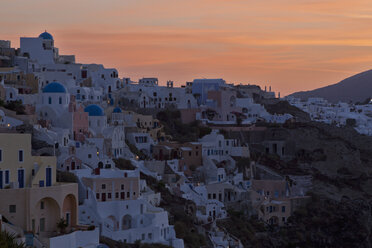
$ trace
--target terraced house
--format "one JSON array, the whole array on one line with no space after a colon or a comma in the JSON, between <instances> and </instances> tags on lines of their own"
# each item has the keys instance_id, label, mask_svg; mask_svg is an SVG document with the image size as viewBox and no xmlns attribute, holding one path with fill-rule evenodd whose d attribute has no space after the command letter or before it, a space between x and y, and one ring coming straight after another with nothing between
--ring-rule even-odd
<instances>
[{"instance_id":1,"label":"terraced house","mask_svg":"<svg viewBox=\"0 0 372 248\"><path fill-rule=\"evenodd\" d=\"M0 133L0 211L5 218L12 224L21 228L25 231L40 235L42 237L52 237L57 231L57 222L62 218L66 219L68 231L77 225L78 213L78 186L74 183L60 183L56 182L56 158L49 156L32 156L31 151L31 134L5 133Z\"/></svg>"}]
</instances>

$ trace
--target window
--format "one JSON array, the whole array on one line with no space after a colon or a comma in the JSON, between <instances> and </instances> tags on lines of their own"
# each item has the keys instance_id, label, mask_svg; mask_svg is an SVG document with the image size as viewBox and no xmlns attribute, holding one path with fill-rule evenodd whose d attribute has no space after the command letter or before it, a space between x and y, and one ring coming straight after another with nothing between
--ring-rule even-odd
<instances>
[{"instance_id":1,"label":"window","mask_svg":"<svg viewBox=\"0 0 372 248\"><path fill-rule=\"evenodd\" d=\"M111 193L108 193L108 199L111 199L112 196Z\"/></svg>"},{"instance_id":2,"label":"window","mask_svg":"<svg viewBox=\"0 0 372 248\"><path fill-rule=\"evenodd\" d=\"M115 198L119 198L119 192L116 192L115 194Z\"/></svg>"},{"instance_id":3,"label":"window","mask_svg":"<svg viewBox=\"0 0 372 248\"><path fill-rule=\"evenodd\" d=\"M40 209L43 210L44 208L44 201L41 201L40 205Z\"/></svg>"},{"instance_id":4,"label":"window","mask_svg":"<svg viewBox=\"0 0 372 248\"><path fill-rule=\"evenodd\" d=\"M0 148L0 163L2 160L2 150Z\"/></svg>"},{"instance_id":5,"label":"window","mask_svg":"<svg viewBox=\"0 0 372 248\"><path fill-rule=\"evenodd\" d=\"M130 192L127 192L127 198L130 198Z\"/></svg>"},{"instance_id":6,"label":"window","mask_svg":"<svg viewBox=\"0 0 372 248\"><path fill-rule=\"evenodd\" d=\"M211 199L212 198L210 192L208 195L208 199Z\"/></svg>"},{"instance_id":7,"label":"window","mask_svg":"<svg viewBox=\"0 0 372 248\"><path fill-rule=\"evenodd\" d=\"M99 199L100 197L99 193L96 193L96 199Z\"/></svg>"},{"instance_id":8,"label":"window","mask_svg":"<svg viewBox=\"0 0 372 248\"><path fill-rule=\"evenodd\" d=\"M142 234L142 240L145 240L145 234Z\"/></svg>"},{"instance_id":9,"label":"window","mask_svg":"<svg viewBox=\"0 0 372 248\"><path fill-rule=\"evenodd\" d=\"M152 238L152 233L148 233L148 239L151 240Z\"/></svg>"},{"instance_id":10,"label":"window","mask_svg":"<svg viewBox=\"0 0 372 248\"><path fill-rule=\"evenodd\" d=\"M51 104L52 104L52 98L50 96L48 99L48 103Z\"/></svg>"},{"instance_id":11,"label":"window","mask_svg":"<svg viewBox=\"0 0 372 248\"><path fill-rule=\"evenodd\" d=\"M19 150L18 155L19 162L23 162L24 157L23 156L23 150Z\"/></svg>"},{"instance_id":12,"label":"window","mask_svg":"<svg viewBox=\"0 0 372 248\"><path fill-rule=\"evenodd\" d=\"M62 104L62 97L59 97L59 104Z\"/></svg>"},{"instance_id":13,"label":"window","mask_svg":"<svg viewBox=\"0 0 372 248\"><path fill-rule=\"evenodd\" d=\"M282 206L282 211L284 214L286 210L285 207L286 206Z\"/></svg>"},{"instance_id":14,"label":"window","mask_svg":"<svg viewBox=\"0 0 372 248\"><path fill-rule=\"evenodd\" d=\"M9 213L16 213L16 205L9 205Z\"/></svg>"},{"instance_id":15,"label":"window","mask_svg":"<svg viewBox=\"0 0 372 248\"><path fill-rule=\"evenodd\" d=\"M5 172L5 184L9 184L10 182L10 172L11 171L7 170Z\"/></svg>"},{"instance_id":16,"label":"window","mask_svg":"<svg viewBox=\"0 0 372 248\"><path fill-rule=\"evenodd\" d=\"M284 217L282 217L282 222L285 222L286 220L286 218Z\"/></svg>"},{"instance_id":17,"label":"window","mask_svg":"<svg viewBox=\"0 0 372 248\"><path fill-rule=\"evenodd\" d=\"M88 154L88 158L92 158L92 154Z\"/></svg>"},{"instance_id":18,"label":"window","mask_svg":"<svg viewBox=\"0 0 372 248\"><path fill-rule=\"evenodd\" d=\"M101 187L102 189L106 189L106 184L102 184Z\"/></svg>"},{"instance_id":19,"label":"window","mask_svg":"<svg viewBox=\"0 0 372 248\"><path fill-rule=\"evenodd\" d=\"M278 198L279 196L279 192L277 191L274 192L274 197Z\"/></svg>"}]
</instances>

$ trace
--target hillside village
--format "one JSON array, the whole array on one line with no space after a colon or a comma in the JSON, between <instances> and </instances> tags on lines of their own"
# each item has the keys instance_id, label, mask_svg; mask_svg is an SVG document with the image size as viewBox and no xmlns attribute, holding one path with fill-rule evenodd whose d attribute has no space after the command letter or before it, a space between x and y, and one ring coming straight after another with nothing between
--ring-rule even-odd
<instances>
[{"instance_id":1,"label":"hillside village","mask_svg":"<svg viewBox=\"0 0 372 248\"><path fill-rule=\"evenodd\" d=\"M372 103L370 99L363 103L348 103L342 102L334 103L330 103L325 99L319 97L315 97L309 98L305 101L298 98L293 97L289 96L291 97L286 97L287 101L292 105L302 110L310 115L311 120L339 126L350 126L355 128L355 130L362 134L368 135L368 136L372 135Z\"/></svg>"},{"instance_id":2,"label":"hillside village","mask_svg":"<svg viewBox=\"0 0 372 248\"><path fill-rule=\"evenodd\" d=\"M80 64L73 55L61 55L51 34L45 31L37 37L20 37L20 48L13 48L8 40L0 42L0 231L13 235L17 243L30 247L98 247L211 247L271 247L276 243L278 247L288 247L288 242L277 237L280 231L285 237L304 232L299 223L313 213L307 213L312 202L322 204L322 196L337 206L337 201L369 196L371 185L369 147L360 144L371 144L372 125L371 104L350 105L345 103L331 104L320 98L310 98L306 102L293 98L280 99L269 87L262 89L258 85L229 83L222 79L196 79L179 86L172 81L159 82L157 78L142 78L136 81L120 76L116 68L106 68L100 64ZM301 245L306 241L321 245L334 245L336 241L323 239L314 234L311 238L298 235L291 244ZM274 111L285 101L289 107ZM352 183L358 180L364 183L361 187ZM370 239L371 232L366 231L364 239ZM350 163L354 168L348 168L342 163ZM351 138L341 130L349 130Z\"/></svg>"}]
</instances>

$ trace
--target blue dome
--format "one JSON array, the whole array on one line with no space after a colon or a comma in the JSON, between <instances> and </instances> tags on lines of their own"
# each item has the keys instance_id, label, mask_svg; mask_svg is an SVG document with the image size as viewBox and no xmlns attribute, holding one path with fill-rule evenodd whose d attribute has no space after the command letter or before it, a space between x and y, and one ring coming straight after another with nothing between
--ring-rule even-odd
<instances>
[{"instance_id":1,"label":"blue dome","mask_svg":"<svg viewBox=\"0 0 372 248\"><path fill-rule=\"evenodd\" d=\"M53 36L49 33L45 31L45 32L40 34L39 37L40 38L49 40L53 40Z\"/></svg>"},{"instance_id":2,"label":"blue dome","mask_svg":"<svg viewBox=\"0 0 372 248\"><path fill-rule=\"evenodd\" d=\"M115 109L114 107L113 113L122 113L122 111L120 107L116 107Z\"/></svg>"},{"instance_id":3,"label":"blue dome","mask_svg":"<svg viewBox=\"0 0 372 248\"><path fill-rule=\"evenodd\" d=\"M100 106L94 104L87 106L84 110L84 112L88 112L89 114L89 116L104 116L104 112L102 108Z\"/></svg>"},{"instance_id":4,"label":"blue dome","mask_svg":"<svg viewBox=\"0 0 372 248\"><path fill-rule=\"evenodd\" d=\"M57 82L53 82L48 84L43 88L43 93L66 93L66 91L65 87L61 84Z\"/></svg>"}]
</instances>

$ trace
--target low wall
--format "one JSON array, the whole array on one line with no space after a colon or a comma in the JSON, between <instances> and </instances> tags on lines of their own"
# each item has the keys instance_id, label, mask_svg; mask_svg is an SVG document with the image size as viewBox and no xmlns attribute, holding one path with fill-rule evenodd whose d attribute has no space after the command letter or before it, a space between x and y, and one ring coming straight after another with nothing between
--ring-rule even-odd
<instances>
[{"instance_id":1,"label":"low wall","mask_svg":"<svg viewBox=\"0 0 372 248\"><path fill-rule=\"evenodd\" d=\"M72 233L52 238L49 239L49 247L57 248L76 247L82 247L98 245L99 243L99 229L95 227L95 230L89 231L76 231Z\"/></svg>"}]
</instances>

